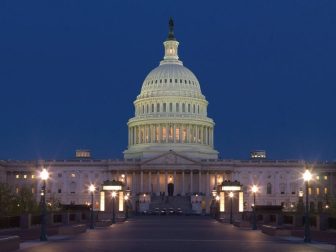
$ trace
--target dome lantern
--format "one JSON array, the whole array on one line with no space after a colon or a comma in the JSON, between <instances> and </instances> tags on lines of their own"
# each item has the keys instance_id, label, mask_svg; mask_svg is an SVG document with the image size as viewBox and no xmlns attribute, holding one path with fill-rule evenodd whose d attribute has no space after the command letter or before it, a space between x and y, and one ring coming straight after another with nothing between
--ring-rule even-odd
<instances>
[{"instance_id":1,"label":"dome lantern","mask_svg":"<svg viewBox=\"0 0 336 252\"><path fill-rule=\"evenodd\" d=\"M161 64L169 63L173 63L175 60L176 62L175 63L181 64L181 62L177 60L179 59L178 54L178 47L179 43L176 39L174 35L174 23L172 18L170 18L169 23L169 32L168 37L164 43L163 42L165 49L165 54L164 59L161 63Z\"/></svg>"}]
</instances>

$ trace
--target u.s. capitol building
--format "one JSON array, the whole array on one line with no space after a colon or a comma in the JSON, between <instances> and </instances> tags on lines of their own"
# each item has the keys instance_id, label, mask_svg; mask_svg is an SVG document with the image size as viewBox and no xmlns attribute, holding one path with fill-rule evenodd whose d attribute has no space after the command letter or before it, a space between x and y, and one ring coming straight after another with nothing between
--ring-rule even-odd
<instances>
[{"instance_id":1,"label":"u.s. capitol building","mask_svg":"<svg viewBox=\"0 0 336 252\"><path fill-rule=\"evenodd\" d=\"M194 73L184 66L178 55L179 42L175 39L172 21L170 27L168 38L164 42L164 56L159 65L148 74L143 83L140 93L134 102L135 114L128 122L128 147L124 152L124 160L101 160L91 159L88 152L79 152L76 159L68 160L0 161L1 182L7 182L17 193L23 185L28 185L39 199L40 183L38 172L43 168L47 168L51 176L47 184L47 199L56 198L64 204L86 204L91 201L88 186L92 183L99 187L107 180L121 180L130 191L133 206L139 201L145 202L147 197L148 207L163 195L168 195L168 185L172 185L169 197L184 199L193 203L196 195L203 211L209 212L213 189L225 181L239 181L242 186L242 210L250 212L253 201L251 186L258 184L257 205L283 205L285 210L294 210L305 186L301 176L306 167L312 169L313 177L309 190L311 205L315 210L323 208L331 201L335 199L336 189L336 163L321 162L309 163L303 161L267 160L262 152L254 152L250 160L223 160L218 158L218 152L214 146L214 122L207 114L208 102L201 90L200 84ZM102 209L99 189L96 190L94 208Z\"/></svg>"}]
</instances>

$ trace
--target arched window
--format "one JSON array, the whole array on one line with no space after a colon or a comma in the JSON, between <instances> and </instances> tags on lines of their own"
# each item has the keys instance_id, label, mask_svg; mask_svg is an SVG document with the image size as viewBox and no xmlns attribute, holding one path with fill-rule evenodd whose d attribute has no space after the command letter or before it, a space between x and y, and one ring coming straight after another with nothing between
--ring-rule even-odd
<instances>
[{"instance_id":1,"label":"arched window","mask_svg":"<svg viewBox=\"0 0 336 252\"><path fill-rule=\"evenodd\" d=\"M268 183L267 186L267 194L272 194L272 187L271 183Z\"/></svg>"},{"instance_id":2,"label":"arched window","mask_svg":"<svg viewBox=\"0 0 336 252\"><path fill-rule=\"evenodd\" d=\"M185 103L183 103L182 106L182 112L185 112Z\"/></svg>"},{"instance_id":3,"label":"arched window","mask_svg":"<svg viewBox=\"0 0 336 252\"><path fill-rule=\"evenodd\" d=\"M195 103L193 106L193 113L196 113L195 109L196 110L195 108Z\"/></svg>"},{"instance_id":4,"label":"arched window","mask_svg":"<svg viewBox=\"0 0 336 252\"><path fill-rule=\"evenodd\" d=\"M151 111L153 114L154 110L154 104L151 104Z\"/></svg>"},{"instance_id":5,"label":"arched window","mask_svg":"<svg viewBox=\"0 0 336 252\"><path fill-rule=\"evenodd\" d=\"M156 112L158 112L159 114L160 110L160 105L161 104L157 103L157 107Z\"/></svg>"}]
</instances>

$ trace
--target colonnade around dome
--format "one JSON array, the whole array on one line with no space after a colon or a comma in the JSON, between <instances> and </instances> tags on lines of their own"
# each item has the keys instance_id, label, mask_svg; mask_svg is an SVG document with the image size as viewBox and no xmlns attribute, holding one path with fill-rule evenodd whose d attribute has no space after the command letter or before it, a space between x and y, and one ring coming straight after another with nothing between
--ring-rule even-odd
<instances>
[{"instance_id":1,"label":"colonnade around dome","mask_svg":"<svg viewBox=\"0 0 336 252\"><path fill-rule=\"evenodd\" d=\"M191 124L170 123L160 123L158 124L149 124L137 126L133 126L129 127L129 142L129 146L140 144L168 143L183 144L198 144L207 145L213 148L213 134L214 134L212 126L207 126Z\"/></svg>"}]
</instances>

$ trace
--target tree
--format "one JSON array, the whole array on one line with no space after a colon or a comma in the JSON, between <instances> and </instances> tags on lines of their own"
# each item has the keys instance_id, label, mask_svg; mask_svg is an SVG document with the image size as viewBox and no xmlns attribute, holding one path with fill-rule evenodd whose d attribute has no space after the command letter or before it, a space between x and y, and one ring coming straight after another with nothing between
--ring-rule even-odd
<instances>
[{"instance_id":1,"label":"tree","mask_svg":"<svg viewBox=\"0 0 336 252\"><path fill-rule=\"evenodd\" d=\"M11 189L8 184L4 183L0 183L0 216L6 216L11 215L15 212L16 206L16 199L14 194L13 194Z\"/></svg>"},{"instance_id":2,"label":"tree","mask_svg":"<svg viewBox=\"0 0 336 252\"><path fill-rule=\"evenodd\" d=\"M17 213L19 214L26 213L30 213L37 212L38 210L38 205L36 201L35 197L31 190L32 189L27 186L23 186L15 196L16 203L17 209Z\"/></svg>"}]
</instances>

